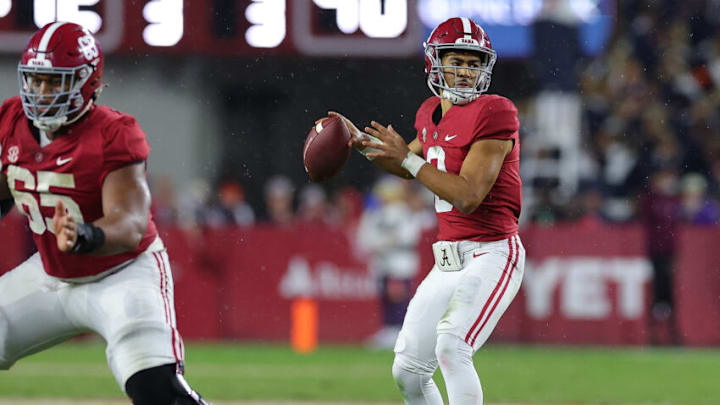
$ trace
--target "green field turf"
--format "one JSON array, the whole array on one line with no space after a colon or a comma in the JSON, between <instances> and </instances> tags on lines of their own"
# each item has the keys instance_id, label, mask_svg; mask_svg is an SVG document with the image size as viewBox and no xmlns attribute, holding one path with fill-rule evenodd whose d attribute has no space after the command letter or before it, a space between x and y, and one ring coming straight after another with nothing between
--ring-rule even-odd
<instances>
[{"instance_id":1,"label":"green field turf","mask_svg":"<svg viewBox=\"0 0 720 405\"><path fill-rule=\"evenodd\" d=\"M566 403L639 404L720 404L720 349L695 350L678 348L657 349L532 346L510 346L490 344L475 356L475 363L482 380L487 403L508 402L562 404ZM363 401L400 401L390 373L393 353L386 351L372 351L350 346L323 346L311 355L294 354L287 346L236 344L189 344L187 350L187 380L205 396L214 400ZM117 398L122 396L105 364L103 346L98 343L68 343L22 360L8 372L0 372L0 398L20 397L69 398ZM439 372L436 379L443 388Z\"/></svg>"}]
</instances>

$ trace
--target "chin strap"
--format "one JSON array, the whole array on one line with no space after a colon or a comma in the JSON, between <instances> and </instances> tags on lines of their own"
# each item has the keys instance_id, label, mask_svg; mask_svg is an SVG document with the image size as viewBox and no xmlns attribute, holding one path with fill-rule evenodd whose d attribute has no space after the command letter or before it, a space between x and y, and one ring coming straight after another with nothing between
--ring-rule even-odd
<instances>
[{"instance_id":1,"label":"chin strap","mask_svg":"<svg viewBox=\"0 0 720 405\"><path fill-rule=\"evenodd\" d=\"M462 95L452 91L453 90L444 90L442 93L442 97L451 101L455 105L465 105L478 98L479 94L466 95Z\"/></svg>"},{"instance_id":2,"label":"chin strap","mask_svg":"<svg viewBox=\"0 0 720 405\"><path fill-rule=\"evenodd\" d=\"M443 80L437 83L428 78L427 84L433 94L444 99L448 99L453 105L465 105L475 100L488 89L490 77L484 74L476 80L474 89L480 90L471 92L467 89L461 88L455 88L447 87L445 81Z\"/></svg>"},{"instance_id":3,"label":"chin strap","mask_svg":"<svg viewBox=\"0 0 720 405\"><path fill-rule=\"evenodd\" d=\"M69 120L67 116L62 117L48 120L32 120L35 127L46 132L55 132L60 129L60 127L74 123L86 113L94 103L94 99L91 99L86 105L73 119Z\"/></svg>"},{"instance_id":4,"label":"chin strap","mask_svg":"<svg viewBox=\"0 0 720 405\"><path fill-rule=\"evenodd\" d=\"M45 133L50 133L55 132L66 123L67 117L58 118L49 120L33 120L34 126L41 130L47 132Z\"/></svg>"}]
</instances>

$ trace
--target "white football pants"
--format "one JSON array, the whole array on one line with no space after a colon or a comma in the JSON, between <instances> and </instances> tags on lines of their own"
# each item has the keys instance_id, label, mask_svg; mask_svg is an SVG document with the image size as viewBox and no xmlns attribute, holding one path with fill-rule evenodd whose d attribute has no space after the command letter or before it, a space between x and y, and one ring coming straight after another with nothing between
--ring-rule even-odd
<instances>
[{"instance_id":1,"label":"white football pants","mask_svg":"<svg viewBox=\"0 0 720 405\"><path fill-rule=\"evenodd\" d=\"M124 389L126 380L138 371L157 366L183 361L184 347L176 327L172 276L166 252L159 237L149 249L124 268L97 281L83 284L68 283L49 276L44 272L42 262L38 253L0 278L0 369L9 369L17 360L55 345L83 332L92 331L102 336L107 343L106 354L109 366L119 385Z\"/></svg>"},{"instance_id":2,"label":"white football pants","mask_svg":"<svg viewBox=\"0 0 720 405\"><path fill-rule=\"evenodd\" d=\"M420 285L409 305L402 328L396 343L393 374L407 405L443 405L442 398L432 378L439 363L447 388L450 405L478 405L484 403L480 382L472 362L472 356L485 342L520 288L525 264L525 250L518 236L498 241L488 242L459 242L459 252L463 260L463 268L459 271L440 271L436 265Z\"/></svg>"}]
</instances>

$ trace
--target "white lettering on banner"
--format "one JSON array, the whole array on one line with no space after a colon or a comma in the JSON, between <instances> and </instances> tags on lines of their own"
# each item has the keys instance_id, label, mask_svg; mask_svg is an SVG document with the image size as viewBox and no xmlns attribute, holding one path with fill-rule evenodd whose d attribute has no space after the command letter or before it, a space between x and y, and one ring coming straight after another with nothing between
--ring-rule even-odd
<instances>
[{"instance_id":1,"label":"white lettering on banner","mask_svg":"<svg viewBox=\"0 0 720 405\"><path fill-rule=\"evenodd\" d=\"M618 285L619 312L622 317L629 319L634 319L640 317L644 310L644 292L643 285L651 280L652 276L652 268L650 262L644 258L617 258L610 260L614 263L609 268L607 276L612 278ZM635 268L635 271L627 271L631 268Z\"/></svg>"},{"instance_id":2,"label":"white lettering on banner","mask_svg":"<svg viewBox=\"0 0 720 405\"><path fill-rule=\"evenodd\" d=\"M527 309L529 316L535 319L543 319L549 317L552 311L552 294L556 286L559 282L560 275L560 271L558 263L559 258L550 258L541 263L543 265L534 266L534 261L527 259L523 279L523 291L525 292Z\"/></svg>"},{"instance_id":3,"label":"white lettering on banner","mask_svg":"<svg viewBox=\"0 0 720 405\"><path fill-rule=\"evenodd\" d=\"M651 279L651 267L647 259L642 257L630 258L564 257L551 257L538 264L529 260L526 267L523 286L526 296L527 313L534 319L547 319L553 312L553 293L559 288L559 306L562 316L572 319L585 319L589 320L602 319L609 316L613 307L613 298L617 301L618 314L623 318L636 319L643 314L645 300L644 285ZM611 297L608 291L608 283L617 283L617 297Z\"/></svg>"},{"instance_id":4,"label":"white lettering on banner","mask_svg":"<svg viewBox=\"0 0 720 405\"><path fill-rule=\"evenodd\" d=\"M612 307L608 293L604 275L604 264L595 259L576 259L571 262L565 263L566 269L563 287L560 291L560 307L562 314L571 319L603 319L610 314Z\"/></svg>"},{"instance_id":5,"label":"white lettering on banner","mask_svg":"<svg viewBox=\"0 0 720 405\"><path fill-rule=\"evenodd\" d=\"M319 262L313 269L304 257L296 256L290 259L285 273L278 286L280 295L284 298L293 298L299 296L310 296L321 299L338 300L359 300L374 299L377 295L376 279L366 272L349 271L341 268L334 263L326 262Z\"/></svg>"},{"instance_id":6,"label":"white lettering on banner","mask_svg":"<svg viewBox=\"0 0 720 405\"><path fill-rule=\"evenodd\" d=\"M294 257L289 262L288 267L280 283L279 288L280 295L286 298L290 298L298 296L314 296L314 287L309 265L304 258Z\"/></svg>"}]
</instances>

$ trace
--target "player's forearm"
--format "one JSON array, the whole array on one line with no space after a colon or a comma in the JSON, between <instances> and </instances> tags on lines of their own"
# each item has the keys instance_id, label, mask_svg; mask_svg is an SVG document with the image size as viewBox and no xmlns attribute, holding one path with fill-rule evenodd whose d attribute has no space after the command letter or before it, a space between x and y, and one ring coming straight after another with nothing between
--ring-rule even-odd
<instances>
[{"instance_id":1,"label":"player's forearm","mask_svg":"<svg viewBox=\"0 0 720 405\"><path fill-rule=\"evenodd\" d=\"M103 217L94 222L95 226L99 227L105 232L105 243L93 253L101 255L110 255L135 250L140 244L146 232L150 215L151 195L145 178L144 165L138 163L113 171L106 177L102 192L103 204Z\"/></svg>"},{"instance_id":2,"label":"player's forearm","mask_svg":"<svg viewBox=\"0 0 720 405\"><path fill-rule=\"evenodd\" d=\"M394 163L391 159L379 157L372 160L375 166L386 172L397 176L406 179L412 179L412 175L406 170L396 163Z\"/></svg>"},{"instance_id":3,"label":"player's forearm","mask_svg":"<svg viewBox=\"0 0 720 405\"><path fill-rule=\"evenodd\" d=\"M466 179L461 176L441 171L429 164L424 164L417 174L416 178L441 199L446 200L462 213L469 214L473 212L482 203L493 184L489 181L482 182L478 185L472 186Z\"/></svg>"},{"instance_id":4,"label":"player's forearm","mask_svg":"<svg viewBox=\"0 0 720 405\"><path fill-rule=\"evenodd\" d=\"M408 171L399 164L388 158L382 157L377 157L371 160L377 167L386 172L405 179L412 179L413 177ZM422 146L417 140L413 140L407 145L411 152L419 156L422 156ZM377 151L371 147L366 147L368 148L360 149L362 154L369 152ZM381 142L378 138L370 137L376 142ZM368 136L370 135L364 134Z\"/></svg>"},{"instance_id":5,"label":"player's forearm","mask_svg":"<svg viewBox=\"0 0 720 405\"><path fill-rule=\"evenodd\" d=\"M113 215L107 215L92 224L102 229L105 234L105 243L98 249L93 252L93 254L102 255L112 255L135 250L140 244L147 230L148 216L139 214L118 213Z\"/></svg>"}]
</instances>

